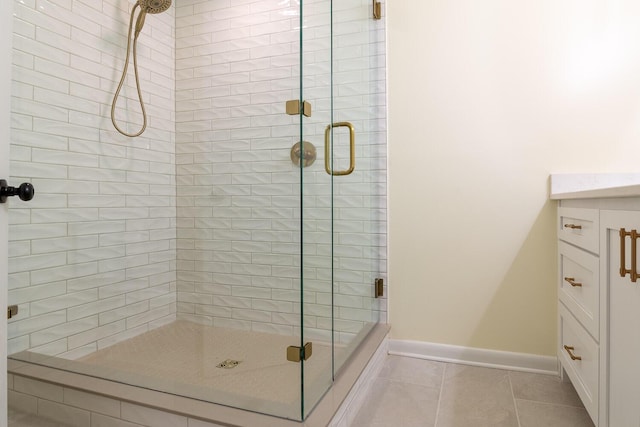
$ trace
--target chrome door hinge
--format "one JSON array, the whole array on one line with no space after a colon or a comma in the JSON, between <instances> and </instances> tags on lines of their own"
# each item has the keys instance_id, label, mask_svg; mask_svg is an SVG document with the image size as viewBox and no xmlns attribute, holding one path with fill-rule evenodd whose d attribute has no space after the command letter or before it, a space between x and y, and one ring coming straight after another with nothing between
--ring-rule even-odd
<instances>
[{"instance_id":1,"label":"chrome door hinge","mask_svg":"<svg viewBox=\"0 0 640 427\"><path fill-rule=\"evenodd\" d=\"M307 360L311 357L312 353L312 342L307 342L304 347L292 346L287 347L287 361L298 362L302 360Z\"/></svg>"}]
</instances>

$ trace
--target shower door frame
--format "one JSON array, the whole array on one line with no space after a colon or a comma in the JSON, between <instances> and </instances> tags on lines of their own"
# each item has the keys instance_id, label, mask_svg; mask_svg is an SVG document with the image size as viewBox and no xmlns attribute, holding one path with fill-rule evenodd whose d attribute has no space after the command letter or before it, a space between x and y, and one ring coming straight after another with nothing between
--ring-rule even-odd
<instances>
[{"instance_id":1,"label":"shower door frame","mask_svg":"<svg viewBox=\"0 0 640 427\"><path fill-rule=\"evenodd\" d=\"M2 66L0 70L0 93L4 95L0 101L0 177L7 179L9 175L10 112L11 69L12 29L13 16L12 9L13 1L1 1L0 6L0 55ZM6 203L0 208L0 275L3 279L0 294L0 307L6 307L8 298L7 292L8 274L8 207ZM0 420L7 420L7 345L2 345L0 352ZM0 341L7 343L7 319L1 316L0 327Z\"/></svg>"}]
</instances>

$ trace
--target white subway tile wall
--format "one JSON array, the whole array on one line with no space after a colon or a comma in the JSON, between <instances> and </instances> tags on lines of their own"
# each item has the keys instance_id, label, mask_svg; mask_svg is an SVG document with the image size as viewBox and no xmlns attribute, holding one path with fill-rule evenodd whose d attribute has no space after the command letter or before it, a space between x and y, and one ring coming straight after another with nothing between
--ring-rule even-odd
<instances>
[{"instance_id":1,"label":"white subway tile wall","mask_svg":"<svg viewBox=\"0 0 640 427\"><path fill-rule=\"evenodd\" d=\"M176 319L175 225L176 221L175 180L175 45L175 9L147 17L138 48L141 86L149 117L149 127L141 138L127 138L114 131L110 118L110 105L124 64L129 17L133 3L125 0L15 0L12 108L11 185L26 181L33 183L37 196L30 202L10 200L10 271L9 302L19 305L19 315L9 321L9 354L27 349L74 358ZM142 122L131 68L115 114L127 131L135 131Z\"/></svg>"},{"instance_id":2,"label":"white subway tile wall","mask_svg":"<svg viewBox=\"0 0 640 427\"><path fill-rule=\"evenodd\" d=\"M300 139L299 117L284 115L285 101L300 98L299 2L275 0L175 0L168 12L148 16L138 46L141 84L150 124L142 138L127 138L116 133L109 118L111 101L125 60L127 26L133 0L14 0L14 70L11 160L11 184L29 180L37 190L32 202L11 201L9 301L20 305L20 315L9 322L9 353L30 349L74 359L178 318L219 326L290 335L300 333L300 310L304 310L305 337L329 341L334 326L340 343L349 343L368 322L386 321L386 298L373 299L373 279L386 276L386 147L384 21L371 21L369 0L347 0L335 3L332 41L328 1L304 1L303 97L314 105L312 117L304 119L303 135L317 147L317 161L302 173L290 160L290 147ZM324 170L324 128L331 122L350 121L356 129L356 169L352 175L331 177ZM133 132L142 121L131 67L116 115ZM349 167L349 145L346 128L334 128L334 171ZM301 306L301 269L305 272ZM331 256L333 214L334 252ZM301 208L304 224L301 237Z\"/></svg>"},{"instance_id":3,"label":"white subway tile wall","mask_svg":"<svg viewBox=\"0 0 640 427\"><path fill-rule=\"evenodd\" d=\"M38 415L39 419L30 418L36 423L42 422L42 425L59 425L79 427L141 427L150 426L201 427L222 427L222 424L205 421L120 400L89 392L82 391L16 375L9 374L8 381L9 386L8 395L9 407L13 410L25 414Z\"/></svg>"},{"instance_id":4,"label":"white subway tile wall","mask_svg":"<svg viewBox=\"0 0 640 427\"><path fill-rule=\"evenodd\" d=\"M285 115L285 101L300 98L300 24L299 1L242 1L180 0L176 9L176 149L178 204L177 237L178 317L206 324L299 336L301 302L300 281L303 274L304 337L330 341L332 327L336 327L338 342L349 343L368 322L386 321L386 299L373 299L373 282L376 277L386 278L386 176L384 23L370 21L371 3L363 0L346 0L333 4L333 62L331 55L330 3L326 1L305 1L303 5L303 98L312 104L312 117L303 119L303 139L317 146L317 162L301 171L290 159L290 149L300 138L299 117ZM332 121L350 121L356 129L356 168L354 174L332 178L324 170L324 131ZM335 128L333 169L348 169L349 143L345 128ZM331 257L331 195L333 199L335 253ZM301 209L304 222L302 237L300 231Z\"/></svg>"}]
</instances>

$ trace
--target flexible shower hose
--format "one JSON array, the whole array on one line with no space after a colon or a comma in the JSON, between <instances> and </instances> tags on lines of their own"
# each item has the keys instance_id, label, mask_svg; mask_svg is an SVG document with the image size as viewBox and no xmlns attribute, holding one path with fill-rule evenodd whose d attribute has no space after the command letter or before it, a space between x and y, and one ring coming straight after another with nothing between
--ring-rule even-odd
<instances>
[{"instance_id":1,"label":"flexible shower hose","mask_svg":"<svg viewBox=\"0 0 640 427\"><path fill-rule=\"evenodd\" d=\"M123 86L128 68L131 48L131 36L133 28L134 16L136 8L139 7L139 3L136 3L131 12L130 22L127 40L127 48L125 64L120 82L114 96L111 109L111 119L113 124L117 131L123 135L130 137L136 137L141 135L145 130L147 126L147 116L144 103L142 97L138 73L137 58L137 41L139 34L137 30L133 40L133 56L134 70L137 93L143 116L143 124L141 129L136 133L128 133L124 131L117 125L115 117L115 110L118 97Z\"/></svg>"}]
</instances>

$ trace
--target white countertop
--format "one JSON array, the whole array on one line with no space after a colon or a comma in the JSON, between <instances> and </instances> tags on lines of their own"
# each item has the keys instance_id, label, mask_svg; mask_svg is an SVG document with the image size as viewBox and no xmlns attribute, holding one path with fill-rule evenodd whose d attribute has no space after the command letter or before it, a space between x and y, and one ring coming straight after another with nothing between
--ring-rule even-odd
<instances>
[{"instance_id":1,"label":"white countertop","mask_svg":"<svg viewBox=\"0 0 640 427\"><path fill-rule=\"evenodd\" d=\"M640 173L615 174L611 173L609 174L552 174L550 181L550 196L551 200L572 199L601 198L624 197L640 197Z\"/></svg>"}]
</instances>

